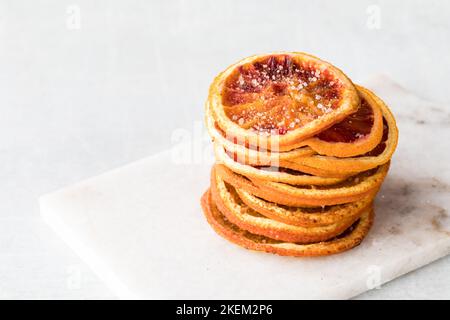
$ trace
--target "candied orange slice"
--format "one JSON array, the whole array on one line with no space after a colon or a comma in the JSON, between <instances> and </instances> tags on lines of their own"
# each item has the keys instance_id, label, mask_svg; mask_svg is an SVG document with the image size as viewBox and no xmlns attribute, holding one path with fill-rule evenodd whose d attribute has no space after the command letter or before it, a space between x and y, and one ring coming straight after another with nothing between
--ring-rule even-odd
<instances>
[{"instance_id":1,"label":"candied orange slice","mask_svg":"<svg viewBox=\"0 0 450 320\"><path fill-rule=\"evenodd\" d=\"M244 59L228 68L215 79L210 88L208 102L213 117L218 126L229 135L243 138L250 146L261 146L268 149L284 151L293 149L292 144L314 135L340 121L357 110L360 104L360 100L356 89L351 82L340 70L328 63L307 54L293 52L254 56Z\"/></svg>"}]
</instances>

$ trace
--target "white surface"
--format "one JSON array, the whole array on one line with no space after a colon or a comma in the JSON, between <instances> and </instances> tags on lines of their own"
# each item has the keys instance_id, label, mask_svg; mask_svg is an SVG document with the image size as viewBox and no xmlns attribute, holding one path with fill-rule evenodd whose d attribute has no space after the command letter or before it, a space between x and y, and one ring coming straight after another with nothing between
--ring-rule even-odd
<instances>
[{"instance_id":1,"label":"white surface","mask_svg":"<svg viewBox=\"0 0 450 320\"><path fill-rule=\"evenodd\" d=\"M41 199L41 211L45 220L60 236L108 285L120 298L173 299L262 299L349 298L426 264L450 253L450 217L446 209L450 203L450 162L438 162L430 168L428 163L415 161L423 154L423 149L413 144L424 144L436 152L441 146L433 142L436 133L444 140L450 139L450 129L446 127L430 130L430 123L440 123L443 110L437 106L427 105L432 111L421 117L421 111L426 103L407 93L383 76L369 82L368 87L375 89L392 105L400 120L401 137L416 137L405 149L407 139L403 138L392 165L391 174L382 189L375 208L376 218L374 226L367 238L358 248L339 255L312 259L281 257L249 251L231 244L215 235L202 217L199 200L209 183L210 163L195 164L190 161L180 164L180 156L186 150L193 150L195 144L205 149L203 140L188 142L170 150L46 196ZM420 128L416 128L416 121L424 121Z\"/></svg>"},{"instance_id":2,"label":"white surface","mask_svg":"<svg viewBox=\"0 0 450 320\"><path fill-rule=\"evenodd\" d=\"M56 237L40 219L37 196L155 153L171 146L171 136L174 129L182 127L192 131L194 121L202 120L202 107L208 86L214 75L229 64L246 55L275 50L304 50L329 60L344 70L357 82L374 73L384 72L417 94L430 100L448 102L441 104L448 113L450 102L448 91L450 59L449 18L450 3L442 0L378 1L265 1L264 6L258 1L94 1L0 1L0 160L0 297L23 298L105 298L114 296L79 258ZM450 298L450 259L446 258L364 295L360 298ZM78 5L81 11L81 29L66 28L68 5ZM449 162L448 141L439 140L440 150L433 153L428 152L424 161ZM381 21L380 29L369 29L367 25L369 5L379 5ZM404 147L424 148L413 140L404 140ZM439 126L448 126L448 117L444 115Z\"/></svg>"}]
</instances>

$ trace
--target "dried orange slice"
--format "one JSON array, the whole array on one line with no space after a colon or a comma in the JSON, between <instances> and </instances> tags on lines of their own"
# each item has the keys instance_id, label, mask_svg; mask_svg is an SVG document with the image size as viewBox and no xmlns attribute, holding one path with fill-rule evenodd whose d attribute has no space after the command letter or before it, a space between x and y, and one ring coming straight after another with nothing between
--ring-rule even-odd
<instances>
[{"instance_id":1,"label":"dried orange slice","mask_svg":"<svg viewBox=\"0 0 450 320\"><path fill-rule=\"evenodd\" d=\"M348 250L360 244L369 231L373 221L373 210L371 207L364 211L358 221L340 235L331 240L327 241L309 244L300 244L276 240L263 236L254 234L244 230L229 221L217 208L211 198L209 189L202 197L201 202L203 211L208 222L219 235L232 242L244 248L287 256L295 256L299 257L331 255Z\"/></svg>"},{"instance_id":2,"label":"dried orange slice","mask_svg":"<svg viewBox=\"0 0 450 320\"><path fill-rule=\"evenodd\" d=\"M321 155L341 157L349 157L364 154L374 149L381 141L383 134L383 118L381 109L378 103L365 91L359 89L359 94L361 98L361 104L357 111L346 118L344 120L321 132L314 137L296 144L296 149L284 152L271 152L270 150L254 149L250 147L242 145L242 141L236 137L225 137L225 133L215 125L208 106L206 108L206 125L211 136L214 140L223 145L225 149L238 157L242 162L252 165L272 165L272 162L283 161L288 161L296 158L314 155L316 152Z\"/></svg>"},{"instance_id":3,"label":"dried orange slice","mask_svg":"<svg viewBox=\"0 0 450 320\"><path fill-rule=\"evenodd\" d=\"M387 173L389 168L389 163L367 172L364 172L350 178L343 182L334 185L326 186L295 186L288 184L252 178L248 179L241 175L235 173L223 165L217 164L215 167L216 174L229 184L238 189L242 189L262 199L282 205L302 207L307 206L321 206L341 204L361 200L370 195L377 192Z\"/></svg>"},{"instance_id":4,"label":"dried orange slice","mask_svg":"<svg viewBox=\"0 0 450 320\"><path fill-rule=\"evenodd\" d=\"M341 158L329 156L315 155L307 157L300 157L292 161L301 165L336 173L343 174L354 174L358 172L365 171L387 163L391 158L396 148L398 140L398 131L395 119L389 109L383 101L370 91L362 87L358 86L358 90L362 91L373 99L381 108L383 116L383 136L380 143L373 149L365 154L357 157Z\"/></svg>"},{"instance_id":5,"label":"dried orange slice","mask_svg":"<svg viewBox=\"0 0 450 320\"><path fill-rule=\"evenodd\" d=\"M361 100L361 104L357 111L340 122L334 125L330 128L321 132L314 137L304 141L302 145L309 146L318 153L322 155L341 157L349 157L363 154L368 152L375 148L381 141L383 134L383 119L381 109L376 101L364 90L358 90Z\"/></svg>"},{"instance_id":6,"label":"dried orange slice","mask_svg":"<svg viewBox=\"0 0 450 320\"><path fill-rule=\"evenodd\" d=\"M241 200L248 206L260 214L272 219L278 221L291 225L303 226L304 227L329 225L330 224L335 224L343 220L354 217L359 216L362 210L368 206L373 200L375 193L368 196L359 201L339 205L320 207L306 208L282 206L275 203L269 202L257 197L242 189L236 189L236 191Z\"/></svg>"},{"instance_id":7,"label":"dried orange slice","mask_svg":"<svg viewBox=\"0 0 450 320\"><path fill-rule=\"evenodd\" d=\"M360 216L356 215L342 219L333 224L318 226L312 226L308 227L291 225L262 216L242 202L233 187L226 185L224 181L212 174L211 185L211 195L215 205L222 214L232 223L243 229L252 233L268 237L272 239L305 244L316 242L325 241L335 237L340 234L352 225Z\"/></svg>"},{"instance_id":8,"label":"dried orange slice","mask_svg":"<svg viewBox=\"0 0 450 320\"><path fill-rule=\"evenodd\" d=\"M207 104L211 110L212 115L219 128L229 135L242 138L248 145L279 151L284 151L294 149L292 145L301 140L311 137L347 117L358 109L360 101L357 91L353 84L340 70L328 63L304 53L288 52L253 56L242 60L228 68L216 77L210 88Z\"/></svg>"},{"instance_id":9,"label":"dried orange slice","mask_svg":"<svg viewBox=\"0 0 450 320\"><path fill-rule=\"evenodd\" d=\"M356 173L352 173L352 174L335 171L326 170L307 166L299 163L294 160L281 160L279 163L279 167L293 170L298 172L302 172L304 173L321 177L336 178L347 178Z\"/></svg>"},{"instance_id":10,"label":"dried orange slice","mask_svg":"<svg viewBox=\"0 0 450 320\"><path fill-rule=\"evenodd\" d=\"M293 159L305 156L310 156L316 154L314 150L307 146L284 152L277 152L269 150L261 150L258 148L254 148L251 146L244 146L242 141L236 137L226 137L224 132L219 128L215 124L208 107L206 107L206 112L205 121L206 127L213 141L223 146L226 151L234 155L243 162L251 165L260 166L268 166L279 161Z\"/></svg>"},{"instance_id":11,"label":"dried orange slice","mask_svg":"<svg viewBox=\"0 0 450 320\"><path fill-rule=\"evenodd\" d=\"M268 150L256 150L239 144L235 141L231 141L224 137L220 130L214 126L212 119L207 117L206 120L206 125L216 147L217 144L223 147L225 151L234 161L252 166L261 167L279 167L305 173L306 174L332 178L347 178L349 174L343 174L316 168L303 165L295 161L296 158L311 156L317 153L309 147L303 147L289 151L283 152L275 152ZM290 183L295 184L299 184L303 182L296 177L292 177L292 175L284 174L289 178L280 180L279 178L273 177L275 181ZM229 158L222 155L225 159Z\"/></svg>"},{"instance_id":12,"label":"dried orange slice","mask_svg":"<svg viewBox=\"0 0 450 320\"><path fill-rule=\"evenodd\" d=\"M270 193L272 198L278 198L285 202L291 201L293 205L300 206L304 205L309 206L321 206L347 203L360 200L372 193L377 192L388 171L389 165L381 166L376 170L367 171L354 176L341 183L331 186L324 187L312 186L298 187L287 184L262 180L251 178L252 183L265 193ZM274 202L281 203L279 200Z\"/></svg>"},{"instance_id":13,"label":"dried orange slice","mask_svg":"<svg viewBox=\"0 0 450 320\"><path fill-rule=\"evenodd\" d=\"M224 165L233 171L247 177L286 183L296 185L331 185L345 180L345 177L324 177L307 174L301 172L297 172L285 170L279 167L255 167L241 163L230 157L225 151L222 146L216 143L214 146L216 162ZM274 164L275 162L270 163Z\"/></svg>"}]
</instances>

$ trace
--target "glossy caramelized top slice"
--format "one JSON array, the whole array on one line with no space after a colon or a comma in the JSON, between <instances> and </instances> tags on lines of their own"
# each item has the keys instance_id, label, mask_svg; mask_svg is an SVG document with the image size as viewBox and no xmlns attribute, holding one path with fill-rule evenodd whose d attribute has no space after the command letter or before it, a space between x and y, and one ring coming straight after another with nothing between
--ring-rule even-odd
<instances>
[{"instance_id":1,"label":"glossy caramelized top slice","mask_svg":"<svg viewBox=\"0 0 450 320\"><path fill-rule=\"evenodd\" d=\"M280 150L290 150L291 145L314 135L340 121L357 110L360 103L358 93L349 79L339 70L330 64L303 53L276 53L267 55L255 56L245 59L230 67L219 75L211 85L208 103L217 124L228 136L233 135L246 138L249 144L256 145L267 143L269 149L273 149L275 140Z\"/></svg>"}]
</instances>

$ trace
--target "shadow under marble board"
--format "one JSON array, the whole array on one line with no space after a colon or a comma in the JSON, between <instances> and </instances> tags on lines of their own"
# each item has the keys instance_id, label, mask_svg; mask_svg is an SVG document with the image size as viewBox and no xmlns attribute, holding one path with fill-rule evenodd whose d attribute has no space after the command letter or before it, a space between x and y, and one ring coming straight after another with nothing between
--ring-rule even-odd
<instances>
[{"instance_id":1,"label":"shadow under marble board","mask_svg":"<svg viewBox=\"0 0 450 320\"><path fill-rule=\"evenodd\" d=\"M227 242L215 234L207 224L200 209L199 198L208 186L211 161L174 161L182 151L201 150L203 155L210 152L208 139L198 140L176 146L172 149L44 196L40 200L42 217L60 236L120 298L187 299L260 299L349 298L371 289L444 256L450 252L450 221L448 209L450 204L450 151L445 143L450 140L450 108L422 100L403 89L386 77L380 76L364 83L389 104L397 119L400 133L398 148L392 162L390 173L376 201L376 218L373 228L360 246L342 254L317 258L303 258L283 257L246 250Z\"/></svg>"}]
</instances>

